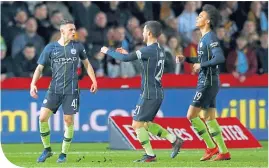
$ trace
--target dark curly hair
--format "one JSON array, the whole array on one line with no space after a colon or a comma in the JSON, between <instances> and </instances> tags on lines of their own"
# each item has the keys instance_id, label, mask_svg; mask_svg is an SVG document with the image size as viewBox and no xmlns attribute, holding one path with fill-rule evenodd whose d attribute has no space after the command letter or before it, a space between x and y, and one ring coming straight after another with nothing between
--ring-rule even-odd
<instances>
[{"instance_id":1,"label":"dark curly hair","mask_svg":"<svg viewBox=\"0 0 269 168\"><path fill-rule=\"evenodd\" d=\"M209 18L208 18L210 21L210 27L211 29L215 29L218 26L220 18L219 11L212 5L206 4L205 6L204 4L202 11L205 11L208 15Z\"/></svg>"}]
</instances>

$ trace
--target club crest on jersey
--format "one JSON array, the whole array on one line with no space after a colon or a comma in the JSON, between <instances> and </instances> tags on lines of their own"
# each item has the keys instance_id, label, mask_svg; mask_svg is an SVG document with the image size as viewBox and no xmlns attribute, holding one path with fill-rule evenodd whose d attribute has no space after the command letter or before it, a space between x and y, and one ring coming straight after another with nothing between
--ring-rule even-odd
<instances>
[{"instance_id":1,"label":"club crest on jersey","mask_svg":"<svg viewBox=\"0 0 269 168\"><path fill-rule=\"evenodd\" d=\"M201 41L200 46L201 49L203 45L203 44Z\"/></svg>"},{"instance_id":2,"label":"club crest on jersey","mask_svg":"<svg viewBox=\"0 0 269 168\"><path fill-rule=\"evenodd\" d=\"M76 54L76 49L72 48L71 50L71 54Z\"/></svg>"}]
</instances>

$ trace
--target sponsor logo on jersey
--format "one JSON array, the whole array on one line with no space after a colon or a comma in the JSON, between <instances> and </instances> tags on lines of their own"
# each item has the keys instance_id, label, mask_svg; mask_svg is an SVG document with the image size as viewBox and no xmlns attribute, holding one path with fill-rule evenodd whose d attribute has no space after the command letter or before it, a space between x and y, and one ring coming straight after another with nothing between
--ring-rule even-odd
<instances>
[{"instance_id":1,"label":"sponsor logo on jersey","mask_svg":"<svg viewBox=\"0 0 269 168\"><path fill-rule=\"evenodd\" d=\"M69 58L56 58L52 60L54 61L52 62L61 64L70 63L74 63L72 62L77 61L78 58L76 57L73 57Z\"/></svg>"}]
</instances>

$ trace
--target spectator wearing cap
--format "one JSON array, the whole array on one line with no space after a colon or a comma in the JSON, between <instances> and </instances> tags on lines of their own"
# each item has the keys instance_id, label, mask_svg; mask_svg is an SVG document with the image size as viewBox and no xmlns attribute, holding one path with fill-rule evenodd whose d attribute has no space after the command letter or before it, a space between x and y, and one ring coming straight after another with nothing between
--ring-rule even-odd
<instances>
[{"instance_id":1,"label":"spectator wearing cap","mask_svg":"<svg viewBox=\"0 0 269 168\"><path fill-rule=\"evenodd\" d=\"M26 29L25 33L22 34L17 36L14 40L12 44L12 56L13 58L24 48L27 43L31 43L35 46L36 52L39 55L42 51L44 47L44 41L42 37L37 34L37 24L36 19L32 17L33 18L29 18L26 23Z\"/></svg>"},{"instance_id":2,"label":"spectator wearing cap","mask_svg":"<svg viewBox=\"0 0 269 168\"><path fill-rule=\"evenodd\" d=\"M15 76L14 71L14 64L13 60L11 56L7 56L6 53L7 55L7 48L4 40L1 35L0 38L0 45L1 53L0 51L1 55L1 81L6 80L4 79L10 78Z\"/></svg>"},{"instance_id":3,"label":"spectator wearing cap","mask_svg":"<svg viewBox=\"0 0 269 168\"><path fill-rule=\"evenodd\" d=\"M227 70L230 74L231 72L235 78L239 79L240 82L244 82L246 79L246 77L255 74L257 71L257 58L254 51L250 48L247 45L247 40L245 37L241 36L239 37L238 37L236 41L237 45L236 49L231 51L228 56L227 59L226 64Z\"/></svg>"}]
</instances>

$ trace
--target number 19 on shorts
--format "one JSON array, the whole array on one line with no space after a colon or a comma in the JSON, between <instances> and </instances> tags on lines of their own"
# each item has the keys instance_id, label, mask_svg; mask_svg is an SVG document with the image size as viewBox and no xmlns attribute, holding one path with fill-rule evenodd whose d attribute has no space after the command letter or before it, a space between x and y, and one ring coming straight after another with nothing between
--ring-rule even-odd
<instances>
[{"instance_id":1,"label":"number 19 on shorts","mask_svg":"<svg viewBox=\"0 0 269 168\"><path fill-rule=\"evenodd\" d=\"M200 92L196 92L195 97L194 95L194 100L197 101L199 101L200 97L201 99L202 93Z\"/></svg>"}]
</instances>

